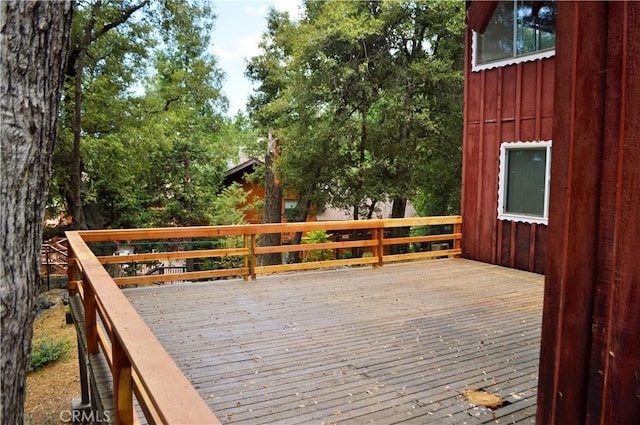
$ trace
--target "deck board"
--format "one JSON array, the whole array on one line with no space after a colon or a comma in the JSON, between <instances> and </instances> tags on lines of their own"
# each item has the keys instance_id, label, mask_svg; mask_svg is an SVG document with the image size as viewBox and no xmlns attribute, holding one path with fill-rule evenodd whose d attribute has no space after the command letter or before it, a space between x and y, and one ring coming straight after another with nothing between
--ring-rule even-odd
<instances>
[{"instance_id":1,"label":"deck board","mask_svg":"<svg viewBox=\"0 0 640 425\"><path fill-rule=\"evenodd\" d=\"M254 282L231 280L125 289L125 293L174 360L224 424L384 423L480 424L493 422L493 416L517 423L534 422L543 291L543 276L461 259L444 259L387 265L380 268L360 267L325 271L301 272L260 277ZM509 403L493 412L470 405L461 394L466 388L483 388L505 397Z\"/></svg>"}]
</instances>

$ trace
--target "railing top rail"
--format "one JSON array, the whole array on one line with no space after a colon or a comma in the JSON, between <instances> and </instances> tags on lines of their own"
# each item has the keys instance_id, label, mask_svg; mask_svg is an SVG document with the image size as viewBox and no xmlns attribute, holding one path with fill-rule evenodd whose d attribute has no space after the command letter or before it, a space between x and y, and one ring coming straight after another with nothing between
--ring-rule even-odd
<instances>
[{"instance_id":1,"label":"railing top rail","mask_svg":"<svg viewBox=\"0 0 640 425\"><path fill-rule=\"evenodd\" d=\"M120 340L128 358L137 374L143 387L160 418L166 423L219 424L218 420L163 348L159 342L86 244L79 232L67 232L68 241L83 272L83 276L93 288L116 335Z\"/></svg>"},{"instance_id":2,"label":"railing top rail","mask_svg":"<svg viewBox=\"0 0 640 425\"><path fill-rule=\"evenodd\" d=\"M441 216L437 217L424 217L389 219L380 219L349 221L337 221L290 223L255 224L235 225L185 227L134 229L102 230L79 231L78 233L85 242L122 241L157 239L173 239L226 236L236 236L253 234L278 233L290 233L302 231L327 230L356 230L376 228L386 228L428 225L457 224L462 223L462 216Z\"/></svg>"}]
</instances>

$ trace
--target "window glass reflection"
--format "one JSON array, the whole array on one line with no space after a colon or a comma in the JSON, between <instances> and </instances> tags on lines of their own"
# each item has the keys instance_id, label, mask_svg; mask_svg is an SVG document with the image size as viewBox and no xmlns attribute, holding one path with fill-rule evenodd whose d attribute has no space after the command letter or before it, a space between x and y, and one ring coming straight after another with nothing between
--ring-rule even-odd
<instances>
[{"instance_id":1,"label":"window glass reflection","mask_svg":"<svg viewBox=\"0 0 640 425\"><path fill-rule=\"evenodd\" d=\"M516 55L530 53L555 47L555 29L556 11L555 2L528 1L518 0L515 12L517 25L516 44Z\"/></svg>"},{"instance_id":2,"label":"window glass reflection","mask_svg":"<svg viewBox=\"0 0 640 425\"><path fill-rule=\"evenodd\" d=\"M478 57L481 62L487 62L507 58L513 56L513 44L514 6L513 2L500 2L497 7L490 21L484 34L478 38Z\"/></svg>"},{"instance_id":3,"label":"window glass reflection","mask_svg":"<svg viewBox=\"0 0 640 425\"><path fill-rule=\"evenodd\" d=\"M537 1L515 0L499 2L484 34L477 37L476 58L476 63L486 63L555 48L556 1Z\"/></svg>"}]
</instances>

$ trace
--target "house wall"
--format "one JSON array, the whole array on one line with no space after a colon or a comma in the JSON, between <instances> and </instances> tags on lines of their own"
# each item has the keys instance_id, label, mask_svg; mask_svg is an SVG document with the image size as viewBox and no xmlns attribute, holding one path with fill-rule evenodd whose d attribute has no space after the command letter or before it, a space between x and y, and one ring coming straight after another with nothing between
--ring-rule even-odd
<instances>
[{"instance_id":1,"label":"house wall","mask_svg":"<svg viewBox=\"0 0 640 425\"><path fill-rule=\"evenodd\" d=\"M552 180L550 212L550 238L547 254L538 395L537 425L592 424L622 425L640 423L640 262L637 255L640 250L640 72L640 1L617 2L559 2L557 20L556 81Z\"/></svg>"},{"instance_id":2,"label":"house wall","mask_svg":"<svg viewBox=\"0 0 640 425\"><path fill-rule=\"evenodd\" d=\"M537 425L593 424L636 424L640 415L640 263L640 143L640 41L640 1L558 2L557 9L553 137L549 215L549 234L545 270L545 285L536 420ZM480 29L493 4L478 1L471 4L467 23ZM470 233L479 224L471 221ZM465 120L465 132L472 122ZM468 185L473 183L469 177L463 180ZM486 75L479 82L486 85Z\"/></svg>"},{"instance_id":3,"label":"house wall","mask_svg":"<svg viewBox=\"0 0 640 425\"><path fill-rule=\"evenodd\" d=\"M500 220L497 219L499 161L501 142L552 140L554 73L554 58L544 59L475 72L471 72L472 32L468 28L466 40L465 93L462 200L463 232L462 250L463 257L543 274L547 241L547 226Z\"/></svg>"},{"instance_id":4,"label":"house wall","mask_svg":"<svg viewBox=\"0 0 640 425\"><path fill-rule=\"evenodd\" d=\"M247 200L242 206L245 207L249 204L253 202L255 198L259 198L260 200L264 200L265 192L264 187L252 182L248 182L243 178L241 181L242 189L249 193ZM245 221L250 224L258 224L262 222L262 217L261 213L254 208L250 208L252 209L247 210L245 217Z\"/></svg>"},{"instance_id":5,"label":"house wall","mask_svg":"<svg viewBox=\"0 0 640 425\"><path fill-rule=\"evenodd\" d=\"M256 182L247 182L243 177L239 181L244 191L249 193L247 200L241 207L245 207L253 202L257 199L264 202L265 192L264 187ZM261 211L254 208L251 208L246 211L245 217L245 221L250 224L258 224L262 223L262 216ZM283 193L281 212L283 218L282 221L287 221L284 219L285 205L285 200L297 200L296 194ZM314 213L310 213L306 221L317 221L316 217Z\"/></svg>"}]
</instances>

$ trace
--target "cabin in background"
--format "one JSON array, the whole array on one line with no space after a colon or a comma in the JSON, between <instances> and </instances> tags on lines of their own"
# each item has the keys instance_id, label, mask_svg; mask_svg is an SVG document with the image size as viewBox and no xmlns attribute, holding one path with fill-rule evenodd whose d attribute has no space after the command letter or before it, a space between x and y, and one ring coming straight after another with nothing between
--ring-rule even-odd
<instances>
[{"instance_id":1,"label":"cabin in background","mask_svg":"<svg viewBox=\"0 0 640 425\"><path fill-rule=\"evenodd\" d=\"M264 186L257 181L247 178L250 175L254 173L257 168L264 165L264 162L253 158L246 160L231 168L225 173L223 181L223 187L228 187L235 183L239 184L248 195L246 200L240 207L244 209L247 205L251 204L256 200L264 200L265 192ZM249 208L246 212L245 221L250 224L259 224L262 220L262 216L260 212L254 208Z\"/></svg>"},{"instance_id":2,"label":"cabin in background","mask_svg":"<svg viewBox=\"0 0 640 425\"><path fill-rule=\"evenodd\" d=\"M462 207L464 239L462 247L463 257L543 274L547 243L550 155L552 140L556 9L555 2L548 1L488 2L490 19L484 22L481 33L467 27L466 34Z\"/></svg>"},{"instance_id":3,"label":"cabin in background","mask_svg":"<svg viewBox=\"0 0 640 425\"><path fill-rule=\"evenodd\" d=\"M227 187L234 183L238 183L248 195L246 202L240 207L244 207L256 201L263 201L265 196L265 189L263 184L259 181L247 177L253 174L259 166L264 166L264 162L254 158L244 161L226 172L223 181L223 186ZM297 199L295 195L285 193L283 196L281 213L283 218L289 214L288 211L294 209L297 205ZM262 215L260 210L255 208L251 208L246 211L245 221L250 224L258 224L262 222ZM306 221L316 221L315 217L312 213Z\"/></svg>"},{"instance_id":4,"label":"cabin in background","mask_svg":"<svg viewBox=\"0 0 640 425\"><path fill-rule=\"evenodd\" d=\"M238 183L248 195L247 201L240 207L245 207L257 200L260 201L264 200L265 192L264 185L256 179L248 178L259 167L264 165L264 162L254 158L244 161L228 170L225 174L223 181L223 186L227 187L234 183ZM307 222L320 221L344 221L353 219L353 211L331 207L327 207L318 213L310 213ZM297 207L298 198L296 194L288 193L284 193L283 196L281 213L283 222L287 221L286 219L291 213L289 212ZM391 217L392 207L392 201L387 199L383 202L378 202L377 206L372 218L387 218ZM260 211L255 208L251 208L246 212L245 221L250 224L257 224L261 223L262 217ZM405 218L408 218L417 216L417 212L411 203L407 202L405 214Z\"/></svg>"}]
</instances>

